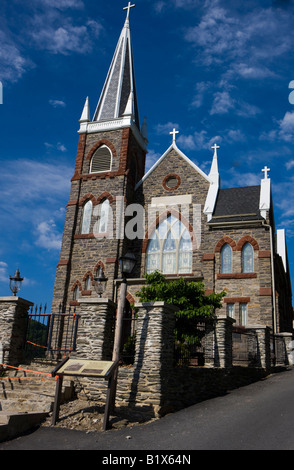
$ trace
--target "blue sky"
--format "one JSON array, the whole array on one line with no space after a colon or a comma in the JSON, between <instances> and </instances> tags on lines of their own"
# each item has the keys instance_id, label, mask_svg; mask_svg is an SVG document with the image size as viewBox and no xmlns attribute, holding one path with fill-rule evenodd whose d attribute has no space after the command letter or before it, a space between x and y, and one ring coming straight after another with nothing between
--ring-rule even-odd
<instances>
[{"instance_id":1,"label":"blue sky","mask_svg":"<svg viewBox=\"0 0 294 470\"><path fill-rule=\"evenodd\" d=\"M218 154L222 188L259 184L264 166L270 167L275 210L276 228L285 228L291 269L293 276L294 210L294 152L294 105L289 102L289 84L294 78L294 6L292 1L256 0L137 0L131 12L131 26L140 117L147 116L149 141L147 168L161 156L171 143L170 131L175 127L181 132L177 138L178 147L205 172L209 171L213 152L210 147L216 142L220 147ZM0 296L10 295L9 277L18 267L25 279L20 295L38 304L47 302L50 307L65 215L65 207L69 199L70 179L73 175L78 139L79 120L85 100L89 95L91 115L93 115L126 14L123 9L128 2L123 0L0 0L0 79L3 84L3 102L0 106Z\"/></svg>"}]
</instances>

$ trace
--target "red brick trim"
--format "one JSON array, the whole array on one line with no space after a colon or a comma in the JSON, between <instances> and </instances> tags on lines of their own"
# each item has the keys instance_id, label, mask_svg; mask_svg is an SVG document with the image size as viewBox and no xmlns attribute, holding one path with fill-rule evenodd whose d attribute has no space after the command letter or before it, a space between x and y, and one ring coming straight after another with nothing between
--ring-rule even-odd
<instances>
[{"instance_id":1,"label":"red brick trim","mask_svg":"<svg viewBox=\"0 0 294 470\"><path fill-rule=\"evenodd\" d=\"M224 236L217 244L215 248L215 252L221 252L222 247L226 244L229 244L234 252L235 251L236 251L237 246L235 241L231 238L228 236Z\"/></svg>"},{"instance_id":2,"label":"red brick trim","mask_svg":"<svg viewBox=\"0 0 294 470\"><path fill-rule=\"evenodd\" d=\"M223 299L224 303L250 303L250 297L226 297Z\"/></svg>"},{"instance_id":3,"label":"red brick trim","mask_svg":"<svg viewBox=\"0 0 294 470\"><path fill-rule=\"evenodd\" d=\"M110 204L112 204L113 203L115 199L110 193L105 191L105 192L100 195L97 199L96 201L96 205L100 204L104 199L108 199Z\"/></svg>"},{"instance_id":4,"label":"red brick trim","mask_svg":"<svg viewBox=\"0 0 294 470\"><path fill-rule=\"evenodd\" d=\"M259 295L262 296L272 296L272 288L268 287L270 288L260 288L259 291Z\"/></svg>"},{"instance_id":5,"label":"red brick trim","mask_svg":"<svg viewBox=\"0 0 294 470\"><path fill-rule=\"evenodd\" d=\"M131 293L127 292L126 298L130 304L134 304L135 303L135 299Z\"/></svg>"},{"instance_id":6,"label":"red brick trim","mask_svg":"<svg viewBox=\"0 0 294 470\"><path fill-rule=\"evenodd\" d=\"M179 188L179 187L181 183L181 179L178 175L174 173L169 173L171 174L166 175L162 183L163 186L165 190L169 191L173 191ZM176 186L172 188L168 187L166 183L169 178L173 178L172 177L177 179L177 184Z\"/></svg>"},{"instance_id":7,"label":"red brick trim","mask_svg":"<svg viewBox=\"0 0 294 470\"><path fill-rule=\"evenodd\" d=\"M72 293L75 289L77 285L78 286L80 291L82 291L82 285L79 280L76 280L71 289Z\"/></svg>"},{"instance_id":8,"label":"red brick trim","mask_svg":"<svg viewBox=\"0 0 294 470\"><path fill-rule=\"evenodd\" d=\"M71 300L70 302L69 300L69 305L72 306L79 306L80 304L78 300Z\"/></svg>"},{"instance_id":9,"label":"red brick trim","mask_svg":"<svg viewBox=\"0 0 294 470\"><path fill-rule=\"evenodd\" d=\"M205 292L205 296L212 294L214 292L213 289L206 289Z\"/></svg>"},{"instance_id":10,"label":"red brick trim","mask_svg":"<svg viewBox=\"0 0 294 470\"><path fill-rule=\"evenodd\" d=\"M92 193L88 193L82 197L79 201L79 205L80 207L84 205L84 204L90 200L91 200L94 206L96 203L96 199Z\"/></svg>"},{"instance_id":11,"label":"red brick trim","mask_svg":"<svg viewBox=\"0 0 294 470\"><path fill-rule=\"evenodd\" d=\"M99 260L95 266L94 269L95 274L97 272L99 267L102 267L103 273L105 270L105 266L101 260Z\"/></svg>"},{"instance_id":12,"label":"red brick trim","mask_svg":"<svg viewBox=\"0 0 294 470\"><path fill-rule=\"evenodd\" d=\"M92 233L88 234L78 234L74 235L74 239L92 239L96 238L94 234Z\"/></svg>"},{"instance_id":13,"label":"red brick trim","mask_svg":"<svg viewBox=\"0 0 294 470\"><path fill-rule=\"evenodd\" d=\"M78 201L76 200L70 200L66 206L67 207L73 206L77 205Z\"/></svg>"},{"instance_id":14,"label":"red brick trim","mask_svg":"<svg viewBox=\"0 0 294 470\"><path fill-rule=\"evenodd\" d=\"M91 271L87 271L89 272L86 272L82 280L84 282L86 281L87 277L90 277L93 282L94 280L93 275Z\"/></svg>"},{"instance_id":15,"label":"red brick trim","mask_svg":"<svg viewBox=\"0 0 294 470\"><path fill-rule=\"evenodd\" d=\"M82 292L81 290L81 295L84 296L88 296L92 295L92 291L90 290L83 290Z\"/></svg>"},{"instance_id":16,"label":"red brick trim","mask_svg":"<svg viewBox=\"0 0 294 470\"><path fill-rule=\"evenodd\" d=\"M226 273L224 274L217 274L217 279L247 279L256 278L258 274L254 273Z\"/></svg>"},{"instance_id":17,"label":"red brick trim","mask_svg":"<svg viewBox=\"0 0 294 470\"><path fill-rule=\"evenodd\" d=\"M237 251L242 251L243 246L247 243L250 243L255 251L259 250L259 246L257 242L254 238L249 235L245 235L247 236L243 236L239 241L237 245Z\"/></svg>"},{"instance_id":18,"label":"red brick trim","mask_svg":"<svg viewBox=\"0 0 294 470\"><path fill-rule=\"evenodd\" d=\"M57 265L57 267L62 266L67 266L69 264L69 260L60 260Z\"/></svg>"},{"instance_id":19,"label":"red brick trim","mask_svg":"<svg viewBox=\"0 0 294 470\"><path fill-rule=\"evenodd\" d=\"M105 139L101 139L94 145L93 146L88 153L86 159L87 161L91 159L96 150L103 145L106 145L111 150L113 157L117 157L117 153L115 148L114 146L109 140Z\"/></svg>"},{"instance_id":20,"label":"red brick trim","mask_svg":"<svg viewBox=\"0 0 294 470\"><path fill-rule=\"evenodd\" d=\"M95 197L92 193L88 193L82 197L79 201L79 207L83 206L87 201L91 200L93 204L93 206L99 205L103 199L108 199L111 205L113 203L115 199L110 193L106 191L96 198Z\"/></svg>"},{"instance_id":21,"label":"red brick trim","mask_svg":"<svg viewBox=\"0 0 294 470\"><path fill-rule=\"evenodd\" d=\"M117 258L113 257L108 257L110 258L106 258L106 263L109 264L115 264L118 260Z\"/></svg>"},{"instance_id":22,"label":"red brick trim","mask_svg":"<svg viewBox=\"0 0 294 470\"><path fill-rule=\"evenodd\" d=\"M215 259L215 254L213 253L205 253L207 254L203 254L202 261L210 261Z\"/></svg>"},{"instance_id":23,"label":"red brick trim","mask_svg":"<svg viewBox=\"0 0 294 470\"><path fill-rule=\"evenodd\" d=\"M271 251L269 250L262 250L264 251L259 251L258 257L261 258L270 258L271 256Z\"/></svg>"},{"instance_id":24,"label":"red brick trim","mask_svg":"<svg viewBox=\"0 0 294 470\"><path fill-rule=\"evenodd\" d=\"M75 170L74 176L72 177L71 181L79 180L82 172L83 161L86 144L86 133L84 134L80 134L79 139L77 152Z\"/></svg>"}]
</instances>

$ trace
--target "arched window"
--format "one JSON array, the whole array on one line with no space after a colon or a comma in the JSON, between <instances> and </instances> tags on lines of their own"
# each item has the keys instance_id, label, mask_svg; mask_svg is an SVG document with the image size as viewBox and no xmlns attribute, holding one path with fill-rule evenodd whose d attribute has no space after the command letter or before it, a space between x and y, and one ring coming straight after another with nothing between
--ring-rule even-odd
<instances>
[{"instance_id":1,"label":"arched window","mask_svg":"<svg viewBox=\"0 0 294 470\"><path fill-rule=\"evenodd\" d=\"M90 291L91 290L91 286L92 280L90 276L87 276L86 280L85 281L85 289L86 291Z\"/></svg>"},{"instance_id":2,"label":"arched window","mask_svg":"<svg viewBox=\"0 0 294 470\"><path fill-rule=\"evenodd\" d=\"M89 200L84 206L83 208L83 212L81 228L81 234L89 234L90 230L91 220L92 214L92 210L93 204L92 206L92 201Z\"/></svg>"},{"instance_id":3,"label":"arched window","mask_svg":"<svg viewBox=\"0 0 294 470\"><path fill-rule=\"evenodd\" d=\"M73 292L73 300L78 300L79 298L79 287L80 286L76 285Z\"/></svg>"},{"instance_id":4,"label":"arched window","mask_svg":"<svg viewBox=\"0 0 294 470\"><path fill-rule=\"evenodd\" d=\"M183 274L192 272L192 242L188 231L182 222L173 215L169 215L164 221L160 223L153 233L149 241L147 249L147 254L146 269L147 273L151 273L156 270L160 271L164 274Z\"/></svg>"},{"instance_id":5,"label":"arched window","mask_svg":"<svg viewBox=\"0 0 294 470\"><path fill-rule=\"evenodd\" d=\"M106 233L108 228L108 224L109 210L110 204L108 199L106 199L99 205L98 210L99 214L98 227L98 233Z\"/></svg>"},{"instance_id":6,"label":"arched window","mask_svg":"<svg viewBox=\"0 0 294 470\"><path fill-rule=\"evenodd\" d=\"M254 271L253 260L253 248L251 244L247 242L243 247L242 250L242 272L245 273L250 273Z\"/></svg>"},{"instance_id":7,"label":"arched window","mask_svg":"<svg viewBox=\"0 0 294 470\"><path fill-rule=\"evenodd\" d=\"M221 254L221 273L232 273L232 250L230 246L231 245L226 244L222 247Z\"/></svg>"},{"instance_id":8,"label":"arched window","mask_svg":"<svg viewBox=\"0 0 294 470\"><path fill-rule=\"evenodd\" d=\"M111 170L112 160L112 154L110 150L106 145L103 145L97 149L94 154L91 161L90 169L90 173L105 172L109 171Z\"/></svg>"}]
</instances>

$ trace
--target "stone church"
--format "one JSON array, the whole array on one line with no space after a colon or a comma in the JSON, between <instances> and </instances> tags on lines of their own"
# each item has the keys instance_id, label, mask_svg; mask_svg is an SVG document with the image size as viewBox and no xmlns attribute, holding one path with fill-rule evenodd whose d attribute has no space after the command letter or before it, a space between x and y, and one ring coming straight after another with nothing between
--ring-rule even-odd
<instances>
[{"instance_id":1,"label":"stone church","mask_svg":"<svg viewBox=\"0 0 294 470\"><path fill-rule=\"evenodd\" d=\"M52 312L70 307L78 307L82 299L97 297L94 278L103 271L108 280L103 296L117 303L121 279L119 258L128 252L135 255L137 263L128 283L127 300L129 306L136 298L135 293L144 283L144 274L158 270L171 279L179 277L203 282L207 293L226 291L221 311L216 312L233 318L238 326L266 325L275 333L292 331L293 314L291 285L284 230L276 230L275 226L269 169L262 169L260 185L224 189L220 187L217 145L213 146L211 169L207 175L177 147L177 129L171 130L171 145L146 174L145 167L148 141L146 119L140 124L129 19L131 6L129 1L126 18L93 118L90 117L88 97L81 115L77 155L66 214L62 245L55 281Z\"/></svg>"}]
</instances>

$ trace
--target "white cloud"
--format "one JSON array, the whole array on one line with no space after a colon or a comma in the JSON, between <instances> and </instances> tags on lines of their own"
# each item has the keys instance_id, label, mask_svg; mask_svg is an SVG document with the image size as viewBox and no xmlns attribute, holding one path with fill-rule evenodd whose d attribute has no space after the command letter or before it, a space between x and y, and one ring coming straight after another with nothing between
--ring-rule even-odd
<instances>
[{"instance_id":1,"label":"white cloud","mask_svg":"<svg viewBox=\"0 0 294 470\"><path fill-rule=\"evenodd\" d=\"M235 102L231 97L227 91L222 91L224 92L216 92L214 96L214 99L210 113L211 115L216 114L225 114L231 111L235 106Z\"/></svg>"},{"instance_id":2,"label":"white cloud","mask_svg":"<svg viewBox=\"0 0 294 470\"><path fill-rule=\"evenodd\" d=\"M36 229L37 233L37 238L35 242L36 245L49 251L52 250L57 250L59 251L61 247L62 235L63 234L59 233L53 220L48 221L50 222L44 221L38 224Z\"/></svg>"},{"instance_id":3,"label":"white cloud","mask_svg":"<svg viewBox=\"0 0 294 470\"><path fill-rule=\"evenodd\" d=\"M76 26L69 24L55 28L53 25L47 25L43 24L39 29L34 29L31 34L36 44L39 48L47 50L55 54L59 53L66 55L72 52L85 53L89 52L92 48L91 31L93 24L91 21L91 25ZM98 29L98 23L96 23Z\"/></svg>"},{"instance_id":4,"label":"white cloud","mask_svg":"<svg viewBox=\"0 0 294 470\"><path fill-rule=\"evenodd\" d=\"M6 262L0 261L0 282L8 283L9 278L8 269L8 264Z\"/></svg>"},{"instance_id":5,"label":"white cloud","mask_svg":"<svg viewBox=\"0 0 294 470\"><path fill-rule=\"evenodd\" d=\"M13 40L9 39L8 35L1 31L0 32L0 41L1 45L0 52L0 76L2 82L17 82L26 72L34 67L34 63L30 59L25 57L18 46Z\"/></svg>"},{"instance_id":6,"label":"white cloud","mask_svg":"<svg viewBox=\"0 0 294 470\"><path fill-rule=\"evenodd\" d=\"M66 107L66 103L65 102L61 100L57 100L51 99L50 101L49 99L49 104L53 106L55 108L57 108L62 107L60 108Z\"/></svg>"},{"instance_id":7,"label":"white cloud","mask_svg":"<svg viewBox=\"0 0 294 470\"><path fill-rule=\"evenodd\" d=\"M41 0L41 2L43 6L47 6L53 8L57 8L63 10L68 8L77 9L83 9L84 5L82 0ZM36 3L40 4L40 0L36 0Z\"/></svg>"},{"instance_id":8,"label":"white cloud","mask_svg":"<svg viewBox=\"0 0 294 470\"><path fill-rule=\"evenodd\" d=\"M176 123L168 122L164 124L158 124L155 128L156 132L161 135L165 134L168 135L169 135L169 133L173 131L174 127L177 130L179 130L179 125Z\"/></svg>"},{"instance_id":9,"label":"white cloud","mask_svg":"<svg viewBox=\"0 0 294 470\"><path fill-rule=\"evenodd\" d=\"M286 112L284 116L281 120L276 121L276 128L269 130L271 131L263 132L260 136L260 140L275 141L294 142L294 112Z\"/></svg>"},{"instance_id":10,"label":"white cloud","mask_svg":"<svg viewBox=\"0 0 294 470\"><path fill-rule=\"evenodd\" d=\"M285 163L285 165L287 170L289 170L293 168L294 166L294 160L291 160Z\"/></svg>"},{"instance_id":11,"label":"white cloud","mask_svg":"<svg viewBox=\"0 0 294 470\"><path fill-rule=\"evenodd\" d=\"M209 137L207 131L204 130L199 132L197 131L192 134L188 135L182 135L177 139L178 145L187 150L201 150L205 149L210 151L213 144L216 143L220 143L222 139L218 136Z\"/></svg>"},{"instance_id":12,"label":"white cloud","mask_svg":"<svg viewBox=\"0 0 294 470\"><path fill-rule=\"evenodd\" d=\"M161 154L153 151L154 150L149 150L147 156L146 160L145 173L154 165L161 156Z\"/></svg>"}]
</instances>

